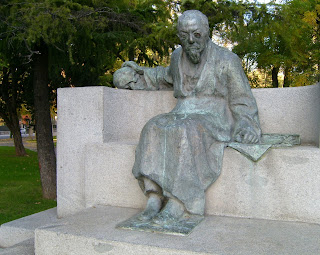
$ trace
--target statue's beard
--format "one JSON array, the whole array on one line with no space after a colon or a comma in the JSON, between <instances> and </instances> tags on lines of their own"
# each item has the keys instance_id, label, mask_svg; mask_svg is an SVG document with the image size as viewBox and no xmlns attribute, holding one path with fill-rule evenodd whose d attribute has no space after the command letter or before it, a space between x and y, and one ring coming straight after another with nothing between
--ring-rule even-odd
<instances>
[{"instance_id":1,"label":"statue's beard","mask_svg":"<svg viewBox=\"0 0 320 255\"><path fill-rule=\"evenodd\" d=\"M187 56L190 61L194 64L198 64L200 62L201 58L201 54L203 49L202 49L198 46L193 46L189 47L191 46L187 47L186 46L185 51Z\"/></svg>"}]
</instances>

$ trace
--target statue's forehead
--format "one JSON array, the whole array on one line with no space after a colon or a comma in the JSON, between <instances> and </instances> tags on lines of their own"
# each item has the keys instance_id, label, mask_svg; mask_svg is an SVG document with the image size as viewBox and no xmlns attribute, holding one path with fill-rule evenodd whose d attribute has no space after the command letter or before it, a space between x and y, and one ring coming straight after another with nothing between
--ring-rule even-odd
<instances>
[{"instance_id":1,"label":"statue's forehead","mask_svg":"<svg viewBox=\"0 0 320 255\"><path fill-rule=\"evenodd\" d=\"M191 31L195 30L203 28L202 27L202 25L200 19L195 18L197 17L193 17L191 18L182 20L181 24L179 28L179 31Z\"/></svg>"}]
</instances>

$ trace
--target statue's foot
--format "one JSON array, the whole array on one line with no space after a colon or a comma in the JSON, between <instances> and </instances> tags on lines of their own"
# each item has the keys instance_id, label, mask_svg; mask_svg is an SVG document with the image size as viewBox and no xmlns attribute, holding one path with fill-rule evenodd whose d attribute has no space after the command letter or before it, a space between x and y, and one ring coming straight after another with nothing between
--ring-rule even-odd
<instances>
[{"instance_id":1,"label":"statue's foot","mask_svg":"<svg viewBox=\"0 0 320 255\"><path fill-rule=\"evenodd\" d=\"M149 196L149 197L146 208L138 217L138 219L142 221L146 221L151 219L158 214L162 206L162 201L161 197L158 194L152 193Z\"/></svg>"},{"instance_id":2,"label":"statue's foot","mask_svg":"<svg viewBox=\"0 0 320 255\"><path fill-rule=\"evenodd\" d=\"M174 199L170 198L166 205L156 217L154 217L152 221L157 224L159 225L168 224L174 222L176 222L183 216L184 212L184 207L181 202L178 201Z\"/></svg>"}]
</instances>

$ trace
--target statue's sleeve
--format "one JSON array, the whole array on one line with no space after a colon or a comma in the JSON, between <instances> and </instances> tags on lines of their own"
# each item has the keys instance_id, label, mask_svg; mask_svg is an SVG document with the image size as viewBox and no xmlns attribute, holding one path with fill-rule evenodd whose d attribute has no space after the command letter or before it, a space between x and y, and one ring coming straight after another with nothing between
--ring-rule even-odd
<instances>
[{"instance_id":1,"label":"statue's sleeve","mask_svg":"<svg viewBox=\"0 0 320 255\"><path fill-rule=\"evenodd\" d=\"M236 55L232 55L231 60L229 63L228 78L227 84L228 88L229 106L233 116L235 122L233 130L233 135L237 134L241 130L246 129L248 130L253 129L257 135L261 136L261 131L259 119L258 114L258 110L255 98L254 98L247 78L244 72L243 68L241 64L241 60Z\"/></svg>"},{"instance_id":2,"label":"statue's sleeve","mask_svg":"<svg viewBox=\"0 0 320 255\"><path fill-rule=\"evenodd\" d=\"M170 72L170 67L165 67L159 66L155 68L148 68L144 69L144 78L146 82L146 89L149 90L173 90L172 79Z\"/></svg>"}]
</instances>

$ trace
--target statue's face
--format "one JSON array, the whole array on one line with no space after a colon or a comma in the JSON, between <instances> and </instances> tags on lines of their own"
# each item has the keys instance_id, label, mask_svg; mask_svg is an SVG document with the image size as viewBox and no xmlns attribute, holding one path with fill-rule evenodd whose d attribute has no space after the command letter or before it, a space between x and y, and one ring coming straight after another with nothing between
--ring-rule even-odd
<instances>
[{"instance_id":1,"label":"statue's face","mask_svg":"<svg viewBox=\"0 0 320 255\"><path fill-rule=\"evenodd\" d=\"M196 64L200 62L201 54L204 49L205 48L208 41L208 32L203 26L199 20L195 19L190 19L183 21L179 28L178 34L183 49L192 63Z\"/></svg>"}]
</instances>

